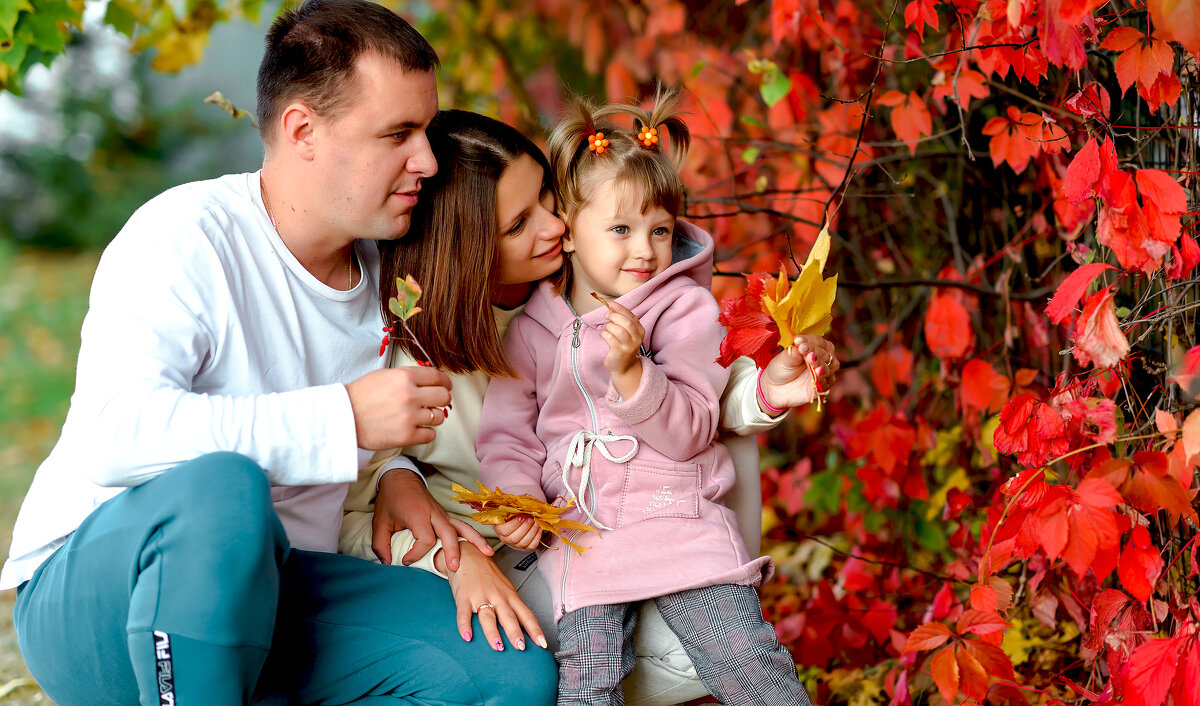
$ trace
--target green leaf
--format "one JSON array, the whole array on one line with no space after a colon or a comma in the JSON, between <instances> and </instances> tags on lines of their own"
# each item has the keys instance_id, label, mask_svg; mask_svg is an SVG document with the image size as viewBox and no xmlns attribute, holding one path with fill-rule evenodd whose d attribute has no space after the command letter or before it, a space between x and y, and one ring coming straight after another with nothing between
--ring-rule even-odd
<instances>
[{"instance_id":1,"label":"green leaf","mask_svg":"<svg viewBox=\"0 0 1200 706\"><path fill-rule=\"evenodd\" d=\"M773 106L789 94L791 90L791 80L779 70L774 70L764 74L763 82L760 88L761 94L764 100L769 106Z\"/></svg>"},{"instance_id":2,"label":"green leaf","mask_svg":"<svg viewBox=\"0 0 1200 706\"><path fill-rule=\"evenodd\" d=\"M739 115L739 121L748 125L761 128L765 128L766 126L761 120L754 116L750 115Z\"/></svg>"},{"instance_id":3,"label":"green leaf","mask_svg":"<svg viewBox=\"0 0 1200 706\"><path fill-rule=\"evenodd\" d=\"M138 18L135 8L123 0L109 0L105 15L105 23L110 25L119 32L127 36L132 37Z\"/></svg>"},{"instance_id":4,"label":"green leaf","mask_svg":"<svg viewBox=\"0 0 1200 706\"><path fill-rule=\"evenodd\" d=\"M34 5L34 11L22 14L14 30L14 34L25 38L32 45L52 54L58 54L62 52L69 37L69 31L63 23L79 24L81 18L79 13L64 0L40 0Z\"/></svg>"},{"instance_id":5,"label":"green leaf","mask_svg":"<svg viewBox=\"0 0 1200 706\"><path fill-rule=\"evenodd\" d=\"M33 7L28 0L0 0L0 37L5 37L9 38L13 37L14 31L19 15L21 11L32 11Z\"/></svg>"},{"instance_id":6,"label":"green leaf","mask_svg":"<svg viewBox=\"0 0 1200 706\"><path fill-rule=\"evenodd\" d=\"M760 153L759 147L747 147L742 153L742 160L747 164L753 164L757 159Z\"/></svg>"},{"instance_id":7,"label":"green leaf","mask_svg":"<svg viewBox=\"0 0 1200 706\"><path fill-rule=\"evenodd\" d=\"M938 520L930 521L926 520L922 517L918 517L916 521L916 525L915 529L918 540L922 547L930 551L939 552L945 549L947 545L947 539L944 530Z\"/></svg>"},{"instance_id":8,"label":"green leaf","mask_svg":"<svg viewBox=\"0 0 1200 706\"><path fill-rule=\"evenodd\" d=\"M403 279L396 277L397 296L389 298L388 306L390 311L404 322L422 310L416 305L422 293L421 287L410 274Z\"/></svg>"}]
</instances>

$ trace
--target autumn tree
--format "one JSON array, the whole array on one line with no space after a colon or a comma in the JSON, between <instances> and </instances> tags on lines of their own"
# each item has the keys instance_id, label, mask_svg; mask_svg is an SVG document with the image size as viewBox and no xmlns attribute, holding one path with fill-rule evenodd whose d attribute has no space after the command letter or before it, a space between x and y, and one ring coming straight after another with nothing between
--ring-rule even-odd
<instances>
[{"instance_id":1,"label":"autumn tree","mask_svg":"<svg viewBox=\"0 0 1200 706\"><path fill-rule=\"evenodd\" d=\"M443 102L490 111L536 135L572 91L615 100L650 96L657 80L686 87L695 145L687 165L688 217L713 231L718 244L717 289L730 331L725 352L769 356L781 335L762 298L767 275L797 272L823 224L835 237L825 272L839 274L833 333L846 370L823 411L797 412L764 442L764 536L779 576L763 589L764 606L820 703L1006 702L1200 705L1200 619L1196 492L1200 445L1197 242L1200 9L1188 0L775 0L760 2L431 0L408 9L443 54ZM139 15L129 33L168 56L193 43L172 37L246 9L194 2L167 29ZM18 37L40 10L0 13L0 33ZM10 90L29 54L6 75Z\"/></svg>"}]
</instances>

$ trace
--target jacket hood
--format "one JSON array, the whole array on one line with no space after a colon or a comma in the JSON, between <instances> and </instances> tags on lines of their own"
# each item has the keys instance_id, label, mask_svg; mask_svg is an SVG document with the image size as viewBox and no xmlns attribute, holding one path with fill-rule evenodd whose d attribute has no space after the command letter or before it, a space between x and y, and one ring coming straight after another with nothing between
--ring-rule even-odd
<instances>
[{"instance_id":1,"label":"jacket hood","mask_svg":"<svg viewBox=\"0 0 1200 706\"><path fill-rule=\"evenodd\" d=\"M715 245L711 235L697 226L680 219L676 219L676 237L672 247L672 264L644 284L616 299L618 303L637 314L644 303L674 288L695 284L711 289ZM526 306L525 313L546 325L575 317L563 296L555 295L548 282L543 280ZM601 324L605 316L603 307L582 316L585 324Z\"/></svg>"}]
</instances>

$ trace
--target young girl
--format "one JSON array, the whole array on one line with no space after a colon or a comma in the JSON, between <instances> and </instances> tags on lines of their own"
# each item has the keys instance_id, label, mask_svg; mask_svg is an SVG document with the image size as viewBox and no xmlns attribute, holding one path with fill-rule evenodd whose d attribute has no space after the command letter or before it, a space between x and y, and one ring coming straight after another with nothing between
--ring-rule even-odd
<instances>
[{"instance_id":1,"label":"young girl","mask_svg":"<svg viewBox=\"0 0 1200 706\"><path fill-rule=\"evenodd\" d=\"M630 640L641 600L654 599L664 619L681 640L706 687L725 704L809 704L792 660L763 618L755 589L772 571L770 559L748 557L733 514L721 501L733 483L734 468L724 447L715 442L719 399L729 373L714 361L724 332L716 320L720 309L709 291L714 246L709 234L678 220L684 193L675 162L662 151L661 137L669 136L676 162L687 152L688 130L675 113L678 93L660 94L652 115L631 106L579 107L579 115L555 127L548 142L567 233L562 244L568 260L560 280L540 286L507 333L504 353L520 378L494 378L485 398L477 443L483 483L549 500L573 499L572 516L598 528L599 534L580 533L570 538L588 549L578 554L552 536L537 562L553 593L559 634L559 704L624 703L620 682L634 665ZM513 547L532 549L544 541L532 520L496 528L501 539ZM604 122L620 112L633 115L639 130L620 129Z\"/></svg>"}]
</instances>

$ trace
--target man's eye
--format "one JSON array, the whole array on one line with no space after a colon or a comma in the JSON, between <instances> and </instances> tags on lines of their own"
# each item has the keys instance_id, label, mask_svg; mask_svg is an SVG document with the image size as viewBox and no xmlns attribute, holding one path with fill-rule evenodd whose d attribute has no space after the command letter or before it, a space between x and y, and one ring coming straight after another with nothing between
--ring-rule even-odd
<instances>
[{"instance_id":1,"label":"man's eye","mask_svg":"<svg viewBox=\"0 0 1200 706\"><path fill-rule=\"evenodd\" d=\"M405 140L409 135L409 131L403 131L399 132L393 133L389 136L398 140Z\"/></svg>"}]
</instances>

